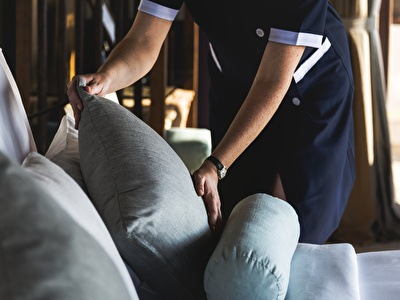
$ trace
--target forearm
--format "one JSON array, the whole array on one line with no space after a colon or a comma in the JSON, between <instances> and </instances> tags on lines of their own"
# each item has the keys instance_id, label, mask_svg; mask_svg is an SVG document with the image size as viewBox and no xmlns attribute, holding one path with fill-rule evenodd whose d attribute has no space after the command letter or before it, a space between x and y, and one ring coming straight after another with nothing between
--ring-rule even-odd
<instances>
[{"instance_id":1,"label":"forearm","mask_svg":"<svg viewBox=\"0 0 400 300\"><path fill-rule=\"evenodd\" d=\"M153 65L155 60L149 55L144 55L140 46L135 46L133 42L127 40L123 40L114 49L103 65L99 68L98 73L104 73L109 79L109 84L105 87L106 89L104 93L114 92L130 85L140 79L148 73Z\"/></svg>"},{"instance_id":2,"label":"forearm","mask_svg":"<svg viewBox=\"0 0 400 300\"><path fill-rule=\"evenodd\" d=\"M293 46L271 43L267 48L265 52L258 71L252 86L244 102L220 143L215 149L213 153L226 167L230 166L245 150L257 137L266 126L276 112L284 97L290 85L294 71L304 51L304 47Z\"/></svg>"},{"instance_id":3,"label":"forearm","mask_svg":"<svg viewBox=\"0 0 400 300\"><path fill-rule=\"evenodd\" d=\"M103 93L113 92L132 84L147 74L151 69L156 61L163 43L171 26L171 22L159 19L144 13L139 12L132 27L128 33L124 38L112 51L104 64L99 68L98 72L104 74L108 79L108 83Z\"/></svg>"},{"instance_id":4,"label":"forearm","mask_svg":"<svg viewBox=\"0 0 400 300\"><path fill-rule=\"evenodd\" d=\"M285 94L284 90L276 88L273 84L268 84L269 89L266 89L266 85L260 86L254 85L246 100L240 109L220 143L213 152L213 155L219 158L223 162L225 166L229 168L231 164L235 161L256 138L272 118L279 106Z\"/></svg>"}]
</instances>

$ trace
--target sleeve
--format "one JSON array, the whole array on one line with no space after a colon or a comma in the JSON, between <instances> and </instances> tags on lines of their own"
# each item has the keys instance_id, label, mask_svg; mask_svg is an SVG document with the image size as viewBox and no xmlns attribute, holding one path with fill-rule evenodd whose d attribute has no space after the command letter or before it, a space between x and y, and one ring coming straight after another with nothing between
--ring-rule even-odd
<instances>
[{"instance_id":1,"label":"sleeve","mask_svg":"<svg viewBox=\"0 0 400 300\"><path fill-rule=\"evenodd\" d=\"M275 5L270 7L271 25L269 40L270 41L294 45L299 45L319 48L322 43L328 6L328 0L281 0L277 2L274 1Z\"/></svg>"},{"instance_id":2,"label":"sleeve","mask_svg":"<svg viewBox=\"0 0 400 300\"><path fill-rule=\"evenodd\" d=\"M138 10L149 14L166 20L173 21L182 6L183 0L141 0L139 5Z\"/></svg>"}]
</instances>

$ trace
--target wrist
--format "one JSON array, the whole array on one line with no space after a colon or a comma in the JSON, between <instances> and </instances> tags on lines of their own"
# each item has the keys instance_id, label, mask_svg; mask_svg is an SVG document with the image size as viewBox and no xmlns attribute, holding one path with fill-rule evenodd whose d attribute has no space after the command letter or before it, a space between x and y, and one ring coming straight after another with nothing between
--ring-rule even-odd
<instances>
[{"instance_id":1,"label":"wrist","mask_svg":"<svg viewBox=\"0 0 400 300\"><path fill-rule=\"evenodd\" d=\"M211 155L212 156L207 157L206 160L211 161L209 162L213 163L216 168L217 173L219 181L220 180L221 180L225 177L227 172L227 168L215 157Z\"/></svg>"}]
</instances>

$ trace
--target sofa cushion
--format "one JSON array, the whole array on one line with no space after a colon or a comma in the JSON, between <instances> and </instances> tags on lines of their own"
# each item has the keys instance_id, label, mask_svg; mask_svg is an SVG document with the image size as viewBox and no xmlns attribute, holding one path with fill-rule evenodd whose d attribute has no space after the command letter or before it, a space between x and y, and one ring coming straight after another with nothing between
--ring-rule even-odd
<instances>
[{"instance_id":1,"label":"sofa cushion","mask_svg":"<svg viewBox=\"0 0 400 300\"><path fill-rule=\"evenodd\" d=\"M212 251L213 239L208 226L207 215L203 201L195 192L190 174L184 163L163 138L150 127L121 105L106 100L100 97L87 94L81 86L77 89L84 104L79 127L79 148L82 173L91 199L108 227L122 256L142 280L166 298L177 299L201 299L205 297L203 282L204 269Z\"/></svg>"},{"instance_id":2,"label":"sofa cushion","mask_svg":"<svg viewBox=\"0 0 400 300\"><path fill-rule=\"evenodd\" d=\"M215 250L210 259L205 272L205 288L209 300L237 299L284 299L288 288L291 260L299 238L300 229L296 212L288 203L280 199L264 194L254 194L244 199L236 205L227 221L225 228Z\"/></svg>"},{"instance_id":3,"label":"sofa cushion","mask_svg":"<svg viewBox=\"0 0 400 300\"><path fill-rule=\"evenodd\" d=\"M357 256L354 248L351 244L345 243L341 243L320 245L304 243L299 243L293 256L291 264L291 271L289 285L286 300L303 300L326 299L360 299L360 291L357 260ZM378 297L373 299L380 299Z\"/></svg>"},{"instance_id":4,"label":"sofa cushion","mask_svg":"<svg viewBox=\"0 0 400 300\"><path fill-rule=\"evenodd\" d=\"M211 154L211 134L209 129L203 128L186 128L172 127L172 128L165 130L165 138L168 143L174 150L182 160L188 168L190 173L192 173L198 169L202 164L207 157Z\"/></svg>"},{"instance_id":5,"label":"sofa cushion","mask_svg":"<svg viewBox=\"0 0 400 300\"><path fill-rule=\"evenodd\" d=\"M388 300L390 299L395 300L399 298L400 292L400 249L396 246L397 242L393 243L393 245L395 250L388 249L383 251L381 250L370 251L357 254L358 275L359 275L358 279L360 292L360 299L365 300L383 299Z\"/></svg>"},{"instance_id":6,"label":"sofa cushion","mask_svg":"<svg viewBox=\"0 0 400 300\"><path fill-rule=\"evenodd\" d=\"M3 53L0 47L0 151L8 155L9 158L21 164L23 160L30 151L36 150L36 147L34 139L19 91L17 85Z\"/></svg>"},{"instance_id":7,"label":"sofa cushion","mask_svg":"<svg viewBox=\"0 0 400 300\"><path fill-rule=\"evenodd\" d=\"M84 225L84 222L77 222L76 215L70 215L54 197L54 186L38 184L38 180L32 177L32 172L17 165L0 153L0 250L2 263L0 270L0 299L138 299L136 294L132 287L127 286L116 264L107 251ZM74 193L69 193L62 189L58 191L65 198L72 197ZM85 204L75 208L85 210ZM86 218L91 218L90 213ZM60 181L66 179L61 177Z\"/></svg>"}]
</instances>

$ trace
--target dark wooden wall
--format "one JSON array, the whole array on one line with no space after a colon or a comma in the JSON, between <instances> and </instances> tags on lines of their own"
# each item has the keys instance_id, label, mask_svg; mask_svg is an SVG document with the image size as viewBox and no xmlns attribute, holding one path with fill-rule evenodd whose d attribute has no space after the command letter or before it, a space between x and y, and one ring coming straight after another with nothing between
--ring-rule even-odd
<instances>
[{"instance_id":1,"label":"dark wooden wall","mask_svg":"<svg viewBox=\"0 0 400 300\"><path fill-rule=\"evenodd\" d=\"M53 111L41 115L41 111L49 111L49 107L58 106L66 102L65 88L70 76L69 57L72 47L76 52L75 66L77 74L95 71L104 60L107 54L105 43L112 49L102 23L101 5L105 1L114 17L117 43L125 35L133 20L139 0L17 0L13 1L0 1L0 45L15 77L26 109L31 118L39 143L38 149L46 149L48 120L52 118L56 121L62 111ZM161 134L163 130L164 120L164 102L167 85L177 85L182 88L197 90L188 123L190 127L208 127L208 80L206 64L207 42L186 11L183 11L185 17L173 25L173 31L165 45L154 70L149 74L152 103L150 125ZM380 27L383 55L386 72L388 61L389 24L399 18L400 0L382 0ZM135 95L139 99L132 112L141 117L141 81L133 87ZM73 13L74 25L72 30L69 17ZM184 59L176 59L184 48Z\"/></svg>"},{"instance_id":2,"label":"dark wooden wall","mask_svg":"<svg viewBox=\"0 0 400 300\"><path fill-rule=\"evenodd\" d=\"M120 0L116 1L104 0L15 0L15 1L0 1L0 44L16 79L27 112L31 121L39 151L44 152L52 135L49 131L49 122L57 122L63 114L63 107L68 101L66 97L66 85L71 78L70 61L71 52L75 51L75 74L94 72L102 64L113 47L128 31L136 13L139 0ZM155 67L148 76L150 80L137 82L133 88L135 92L135 106L132 111L141 118L141 95L143 82L149 82L152 102L149 125L162 135L164 126L165 100L167 86L176 85L188 89L198 89L198 30L188 14L184 19L174 23L173 31L164 46ZM116 40L113 44L103 25L102 6L105 2L112 15L115 25ZM193 127L197 127L197 97L193 103L189 123ZM173 60L172 50L186 49L184 61ZM184 75L180 77L171 76L173 73Z\"/></svg>"}]
</instances>

